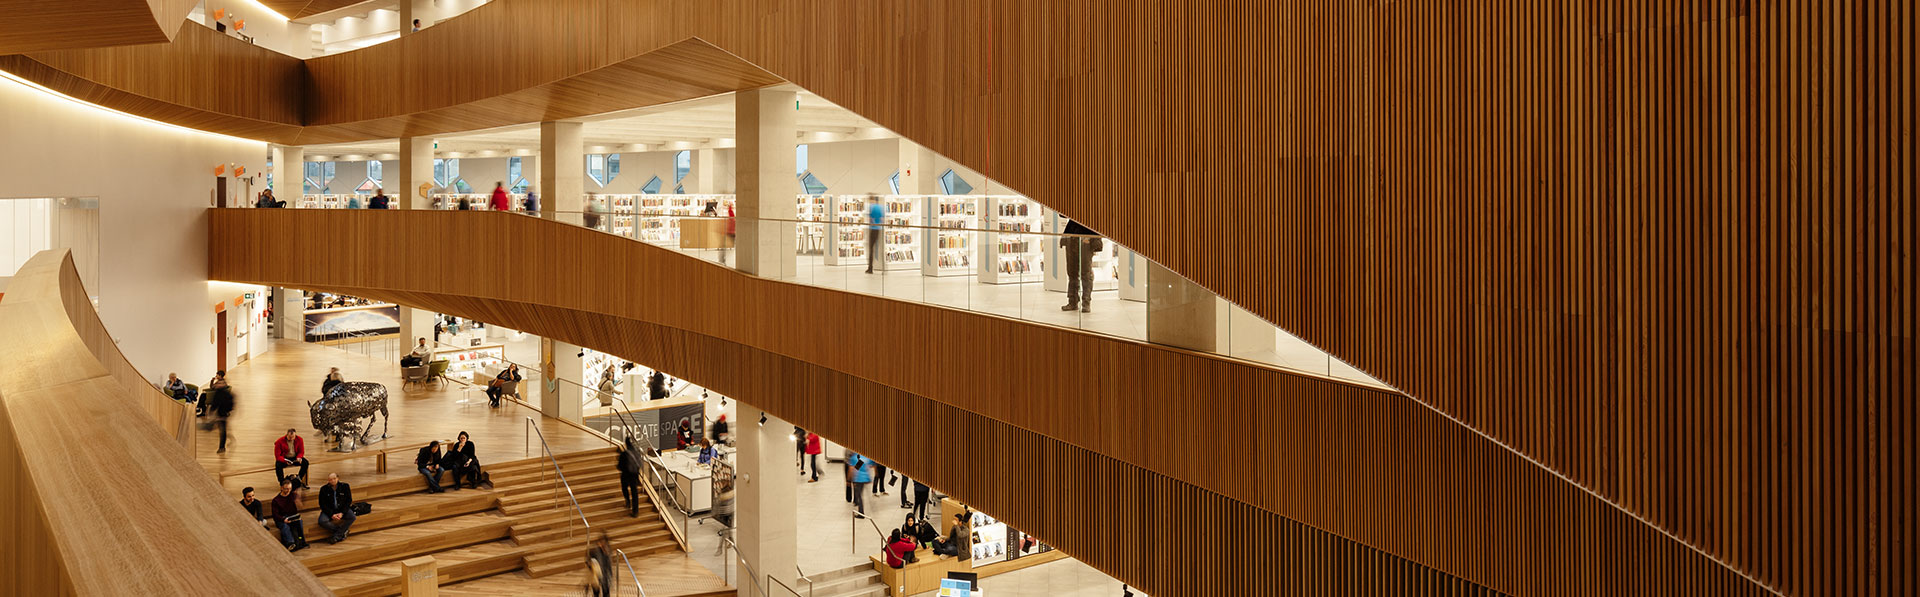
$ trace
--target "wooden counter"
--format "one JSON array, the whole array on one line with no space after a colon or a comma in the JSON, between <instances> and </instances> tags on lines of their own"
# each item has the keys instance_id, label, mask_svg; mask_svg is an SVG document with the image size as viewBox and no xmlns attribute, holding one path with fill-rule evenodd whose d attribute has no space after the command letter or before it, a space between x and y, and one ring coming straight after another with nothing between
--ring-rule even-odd
<instances>
[{"instance_id":1,"label":"wooden counter","mask_svg":"<svg viewBox=\"0 0 1920 597\"><path fill-rule=\"evenodd\" d=\"M726 235L727 221L723 219L698 219L678 218L675 223L680 232L680 247L684 249L694 248L707 249L729 248L733 246L733 240Z\"/></svg>"}]
</instances>

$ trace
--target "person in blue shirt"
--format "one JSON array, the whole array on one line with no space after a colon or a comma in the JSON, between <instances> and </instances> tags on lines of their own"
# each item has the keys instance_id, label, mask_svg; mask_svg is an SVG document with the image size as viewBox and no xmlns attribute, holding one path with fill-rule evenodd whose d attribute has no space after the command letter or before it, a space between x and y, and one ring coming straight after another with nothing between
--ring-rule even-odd
<instances>
[{"instance_id":1,"label":"person in blue shirt","mask_svg":"<svg viewBox=\"0 0 1920 597\"><path fill-rule=\"evenodd\" d=\"M871 461L857 453L849 452L846 461L852 486L852 498L857 513L865 516L864 497L867 483L871 482Z\"/></svg>"},{"instance_id":2,"label":"person in blue shirt","mask_svg":"<svg viewBox=\"0 0 1920 597\"><path fill-rule=\"evenodd\" d=\"M883 238L884 234L881 226L884 222L886 215L886 208L878 195L869 194L867 212L869 222L866 243L868 261L866 273L873 274L875 263L881 263L884 272Z\"/></svg>"},{"instance_id":3,"label":"person in blue shirt","mask_svg":"<svg viewBox=\"0 0 1920 597\"><path fill-rule=\"evenodd\" d=\"M354 194L349 196L346 207L348 209L362 209L362 203L358 195Z\"/></svg>"}]
</instances>

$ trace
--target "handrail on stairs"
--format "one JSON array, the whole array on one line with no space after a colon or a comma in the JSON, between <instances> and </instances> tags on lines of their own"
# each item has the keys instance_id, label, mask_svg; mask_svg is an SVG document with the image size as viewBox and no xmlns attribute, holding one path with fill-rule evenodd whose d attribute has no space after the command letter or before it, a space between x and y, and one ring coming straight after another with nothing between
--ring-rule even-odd
<instances>
[{"instance_id":1,"label":"handrail on stairs","mask_svg":"<svg viewBox=\"0 0 1920 597\"><path fill-rule=\"evenodd\" d=\"M646 593L639 580L637 575L628 557L623 550L616 549L615 552L619 554L622 559L632 578L635 586L641 597L646 597Z\"/></svg>"},{"instance_id":2,"label":"handrail on stairs","mask_svg":"<svg viewBox=\"0 0 1920 597\"><path fill-rule=\"evenodd\" d=\"M523 417L527 428L532 430L541 441L544 453L552 466L581 522L586 533L584 539L590 547L592 542L591 531L591 525L578 503L574 492L565 476L563 471L542 432L535 423L532 417Z\"/></svg>"}]
</instances>

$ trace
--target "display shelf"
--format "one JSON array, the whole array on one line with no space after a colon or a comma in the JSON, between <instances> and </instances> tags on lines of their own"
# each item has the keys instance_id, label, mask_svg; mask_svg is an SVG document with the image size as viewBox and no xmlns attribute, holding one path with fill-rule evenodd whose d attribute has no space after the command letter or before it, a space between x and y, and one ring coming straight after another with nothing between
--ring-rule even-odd
<instances>
[{"instance_id":1,"label":"display shelf","mask_svg":"<svg viewBox=\"0 0 1920 597\"><path fill-rule=\"evenodd\" d=\"M923 230L909 226L924 226L922 213L929 196L915 195L888 195L881 198L886 211L883 249L884 253L883 268L889 270L914 268L918 266L922 252L920 241L924 237Z\"/></svg>"},{"instance_id":2,"label":"display shelf","mask_svg":"<svg viewBox=\"0 0 1920 597\"><path fill-rule=\"evenodd\" d=\"M831 242L825 254L826 265L864 265L866 261L865 248L866 220L865 201L863 196L853 195L832 196L829 204L832 210L831 222L827 227L826 233Z\"/></svg>"},{"instance_id":3,"label":"display shelf","mask_svg":"<svg viewBox=\"0 0 1920 597\"><path fill-rule=\"evenodd\" d=\"M470 383L474 383L476 373L483 373L489 367L496 368L505 366L505 344L484 344L477 346L454 348L442 348L435 350L430 361L444 359L450 362L445 375Z\"/></svg>"},{"instance_id":4,"label":"display shelf","mask_svg":"<svg viewBox=\"0 0 1920 597\"><path fill-rule=\"evenodd\" d=\"M922 274L936 277L974 274L977 233L969 230L923 230L925 238L924 251L927 257L922 263ZM925 210L924 225L940 229L979 229L980 196L934 195L924 200Z\"/></svg>"},{"instance_id":5,"label":"display shelf","mask_svg":"<svg viewBox=\"0 0 1920 597\"><path fill-rule=\"evenodd\" d=\"M980 280L985 283L1000 284L1035 282L1042 280L1042 261L1047 242L1051 237L1031 233L1040 229L1045 217L1045 208L1021 196L988 196L981 199L985 223L982 227L996 231L983 234L985 238L980 247Z\"/></svg>"},{"instance_id":6,"label":"display shelf","mask_svg":"<svg viewBox=\"0 0 1920 597\"><path fill-rule=\"evenodd\" d=\"M304 195L296 207L306 209L342 209L347 207L347 202L351 195L346 194L315 194L313 195ZM370 195L362 198L363 207L366 200Z\"/></svg>"},{"instance_id":7,"label":"display shelf","mask_svg":"<svg viewBox=\"0 0 1920 597\"><path fill-rule=\"evenodd\" d=\"M679 228L674 221L678 218L703 215L707 202L714 202L716 217L725 217L735 205L735 196L724 194L630 194L626 195L608 195L613 215L612 225L617 233L654 244L679 245ZM630 218L622 217L622 213L637 214ZM623 212L622 206L631 206Z\"/></svg>"},{"instance_id":8,"label":"display shelf","mask_svg":"<svg viewBox=\"0 0 1920 597\"><path fill-rule=\"evenodd\" d=\"M831 219L827 213L833 198L829 195L811 195L801 194L796 196L796 219L804 221L824 222L819 224L796 224L796 253L800 255L821 255L826 252L829 225L824 223Z\"/></svg>"}]
</instances>

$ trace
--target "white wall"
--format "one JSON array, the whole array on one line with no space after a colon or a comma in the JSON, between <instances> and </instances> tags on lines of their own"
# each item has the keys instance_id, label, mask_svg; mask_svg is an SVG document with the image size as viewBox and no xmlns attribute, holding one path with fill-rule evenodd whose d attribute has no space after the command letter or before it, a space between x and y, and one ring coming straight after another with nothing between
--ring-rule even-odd
<instances>
[{"instance_id":1,"label":"white wall","mask_svg":"<svg viewBox=\"0 0 1920 597\"><path fill-rule=\"evenodd\" d=\"M827 187L830 194L891 194L889 179L898 169L898 139L864 140L808 143L809 169Z\"/></svg>"},{"instance_id":2,"label":"white wall","mask_svg":"<svg viewBox=\"0 0 1920 597\"><path fill-rule=\"evenodd\" d=\"M246 25L239 32L252 37L255 45L298 58L308 58L311 53L310 25L286 21L254 2L245 0L204 0L189 15L189 22L213 29L212 15L217 10L225 12L222 21L228 25L229 31L233 31L236 18Z\"/></svg>"},{"instance_id":3,"label":"white wall","mask_svg":"<svg viewBox=\"0 0 1920 597\"><path fill-rule=\"evenodd\" d=\"M265 143L211 135L131 119L35 90L7 79L0 79L0 138L10 142L0 143L0 197L98 197L100 206L100 284L89 292L100 297L101 319L134 365L149 378L162 379L171 371L197 383L210 377L215 367L213 342L214 310L206 274L206 209L212 204L215 164L238 163L251 174L263 172L269 151ZM261 189L265 180L257 180L253 190ZM232 195L243 198L244 186Z\"/></svg>"},{"instance_id":4,"label":"white wall","mask_svg":"<svg viewBox=\"0 0 1920 597\"><path fill-rule=\"evenodd\" d=\"M658 176L661 180L660 194L672 194L674 187L674 169L673 158L680 150L666 151L635 152L620 154L620 174L604 187L590 176L584 176L583 189L588 192L624 194L633 194L642 193L641 188L653 177Z\"/></svg>"},{"instance_id":5,"label":"white wall","mask_svg":"<svg viewBox=\"0 0 1920 597\"><path fill-rule=\"evenodd\" d=\"M398 12L390 9L371 10L364 19L356 16L342 18L322 27L321 40L322 44L332 44L387 33L397 32L400 25Z\"/></svg>"}]
</instances>

